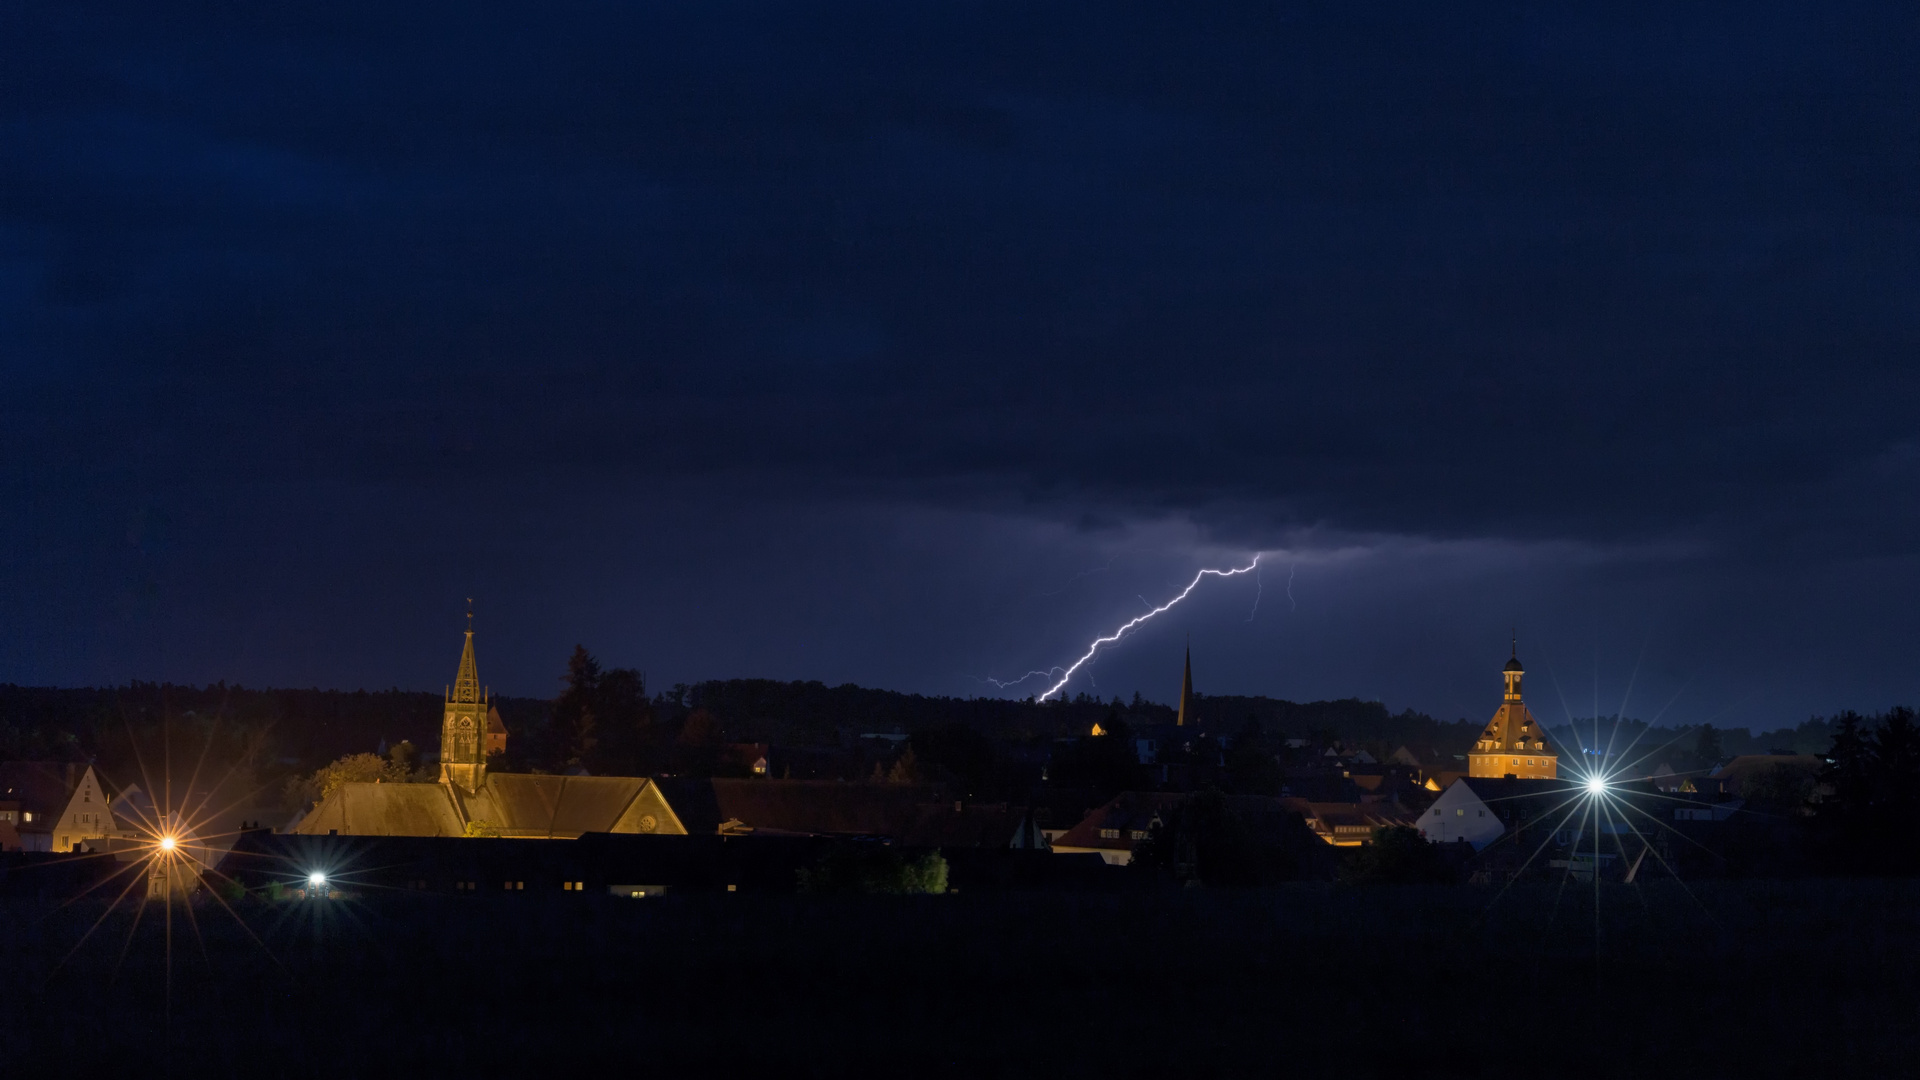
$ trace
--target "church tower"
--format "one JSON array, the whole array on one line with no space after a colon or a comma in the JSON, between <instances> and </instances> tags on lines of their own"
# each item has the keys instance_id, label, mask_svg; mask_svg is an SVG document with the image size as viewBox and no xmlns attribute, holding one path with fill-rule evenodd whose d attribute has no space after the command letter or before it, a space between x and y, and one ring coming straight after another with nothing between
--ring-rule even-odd
<instances>
[{"instance_id":1,"label":"church tower","mask_svg":"<svg viewBox=\"0 0 1920 1080\"><path fill-rule=\"evenodd\" d=\"M1503 669L1504 700L1469 754L1469 775L1473 777L1514 777L1526 779L1557 779L1557 755L1550 747L1544 730L1524 703L1522 695L1523 664L1517 660L1517 638L1512 656Z\"/></svg>"},{"instance_id":2,"label":"church tower","mask_svg":"<svg viewBox=\"0 0 1920 1080\"><path fill-rule=\"evenodd\" d=\"M486 741L483 737L488 731L489 719L488 695L478 682L470 614L469 626L455 683L448 692L444 707L440 755L440 782L457 785L469 793L476 792L484 781Z\"/></svg>"},{"instance_id":3,"label":"church tower","mask_svg":"<svg viewBox=\"0 0 1920 1080\"><path fill-rule=\"evenodd\" d=\"M1186 653L1176 726L1186 726L1196 721L1192 708L1191 650L1189 643Z\"/></svg>"}]
</instances>

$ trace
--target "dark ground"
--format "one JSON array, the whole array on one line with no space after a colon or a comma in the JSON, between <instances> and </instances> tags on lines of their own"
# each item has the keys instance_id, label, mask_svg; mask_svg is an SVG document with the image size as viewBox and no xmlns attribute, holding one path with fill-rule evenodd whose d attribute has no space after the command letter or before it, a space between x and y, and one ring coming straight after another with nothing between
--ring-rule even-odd
<instances>
[{"instance_id":1,"label":"dark ground","mask_svg":"<svg viewBox=\"0 0 1920 1080\"><path fill-rule=\"evenodd\" d=\"M242 912L264 947L215 906L195 905L202 945L176 912L170 984L157 908L129 940L130 916L115 914L62 965L99 906L0 901L0 964L6 972L0 1053L27 1076L139 1067L148 1076L582 1075L590 1065L649 1075L1121 1076L1542 1076L1903 1074L1920 1048L1920 881L1806 881L1701 884L1603 887L1597 945L1592 887L1514 889L1289 887L1275 890L845 898L716 895L618 901L587 895L396 896L320 903L253 903Z\"/></svg>"}]
</instances>

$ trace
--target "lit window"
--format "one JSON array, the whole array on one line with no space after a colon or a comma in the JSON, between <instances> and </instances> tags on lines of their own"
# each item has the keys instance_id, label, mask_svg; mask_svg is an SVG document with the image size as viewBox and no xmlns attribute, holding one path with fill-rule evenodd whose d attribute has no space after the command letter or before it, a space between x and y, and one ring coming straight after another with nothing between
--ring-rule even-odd
<instances>
[{"instance_id":1,"label":"lit window","mask_svg":"<svg viewBox=\"0 0 1920 1080\"><path fill-rule=\"evenodd\" d=\"M1464 817L1464 808L1460 808L1456 810L1456 816Z\"/></svg>"}]
</instances>

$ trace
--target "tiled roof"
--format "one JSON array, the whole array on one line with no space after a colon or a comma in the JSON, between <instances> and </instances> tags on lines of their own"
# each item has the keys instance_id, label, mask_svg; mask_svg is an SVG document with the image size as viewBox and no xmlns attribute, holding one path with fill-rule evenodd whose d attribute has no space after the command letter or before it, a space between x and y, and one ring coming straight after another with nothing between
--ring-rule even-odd
<instances>
[{"instance_id":1,"label":"tiled roof","mask_svg":"<svg viewBox=\"0 0 1920 1080\"><path fill-rule=\"evenodd\" d=\"M506 834L569 838L588 832L609 832L649 781L645 778L621 777L563 776L489 772L479 792L471 796L454 788L469 820L484 820Z\"/></svg>"},{"instance_id":2,"label":"tiled roof","mask_svg":"<svg viewBox=\"0 0 1920 1080\"><path fill-rule=\"evenodd\" d=\"M922 805L940 802L940 789L923 786L800 780L662 778L656 781L663 797L690 834L712 834L729 825L732 832L751 830L776 833L905 836L920 816Z\"/></svg>"},{"instance_id":3,"label":"tiled roof","mask_svg":"<svg viewBox=\"0 0 1920 1080\"><path fill-rule=\"evenodd\" d=\"M18 831L35 832L51 828L57 816L65 810L87 768L86 764L72 763L19 761L0 763L0 799L19 802L21 809L34 815L35 821L30 824L23 823Z\"/></svg>"},{"instance_id":4,"label":"tiled roof","mask_svg":"<svg viewBox=\"0 0 1920 1080\"><path fill-rule=\"evenodd\" d=\"M1055 840L1054 847L1119 850L1131 851L1135 841L1149 830L1153 822L1186 800L1186 794L1171 792L1124 792L1094 810L1084 819Z\"/></svg>"}]
</instances>

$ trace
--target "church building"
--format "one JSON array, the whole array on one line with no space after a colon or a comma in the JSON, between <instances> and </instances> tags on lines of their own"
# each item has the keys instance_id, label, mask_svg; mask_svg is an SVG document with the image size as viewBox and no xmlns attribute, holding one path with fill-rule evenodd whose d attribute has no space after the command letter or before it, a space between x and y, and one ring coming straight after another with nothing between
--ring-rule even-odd
<instances>
[{"instance_id":1,"label":"church building","mask_svg":"<svg viewBox=\"0 0 1920 1080\"><path fill-rule=\"evenodd\" d=\"M509 773L488 770L487 756L502 751L507 733L477 676L473 632L469 629L455 681L444 697L439 778L437 783L348 782L338 785L289 831L306 835L576 839L588 833L683 835L887 836L910 845L952 847L1039 847L1044 842L1030 810L1017 805L954 800L936 786L735 778L667 778Z\"/></svg>"},{"instance_id":2,"label":"church building","mask_svg":"<svg viewBox=\"0 0 1920 1080\"><path fill-rule=\"evenodd\" d=\"M1503 702L1469 753L1469 776L1490 778L1557 779L1557 754L1552 750L1544 729L1524 703L1522 695L1523 664L1517 659L1517 641L1512 656L1503 669L1505 688Z\"/></svg>"},{"instance_id":3,"label":"church building","mask_svg":"<svg viewBox=\"0 0 1920 1080\"><path fill-rule=\"evenodd\" d=\"M572 839L589 832L640 833L684 833L686 829L666 804L658 787L649 778L503 774L488 774L486 756L504 751L507 732L478 678L473 631L469 627L455 680L444 700L438 784L352 782L340 785L294 827L295 833L388 836L487 836Z\"/></svg>"}]
</instances>

